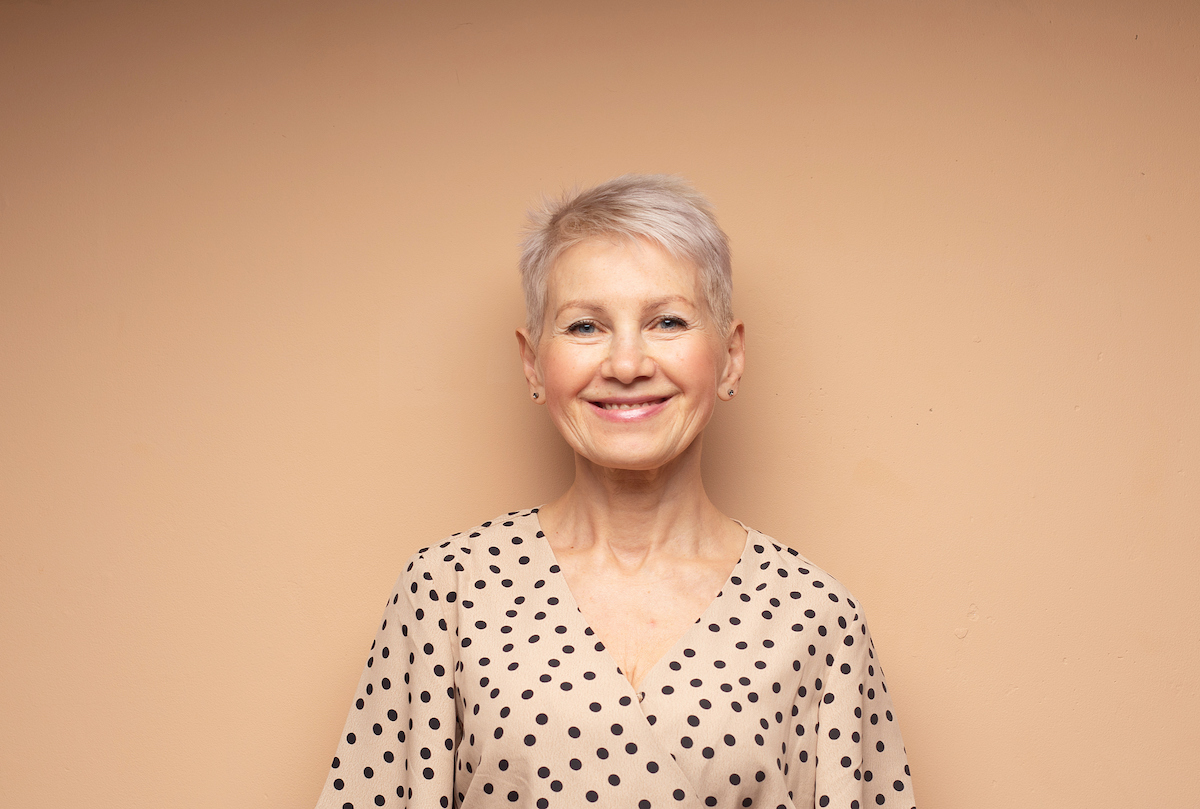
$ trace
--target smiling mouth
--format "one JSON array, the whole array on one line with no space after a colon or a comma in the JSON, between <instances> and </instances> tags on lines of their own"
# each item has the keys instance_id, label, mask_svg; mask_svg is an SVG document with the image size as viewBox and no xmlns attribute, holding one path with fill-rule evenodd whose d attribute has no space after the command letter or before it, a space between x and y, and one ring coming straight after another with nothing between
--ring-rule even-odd
<instances>
[{"instance_id":1,"label":"smiling mouth","mask_svg":"<svg viewBox=\"0 0 1200 809\"><path fill-rule=\"evenodd\" d=\"M647 408L661 403L666 401L668 397L654 399L641 402L612 403L610 402L591 402L592 405L605 410L631 410Z\"/></svg>"}]
</instances>

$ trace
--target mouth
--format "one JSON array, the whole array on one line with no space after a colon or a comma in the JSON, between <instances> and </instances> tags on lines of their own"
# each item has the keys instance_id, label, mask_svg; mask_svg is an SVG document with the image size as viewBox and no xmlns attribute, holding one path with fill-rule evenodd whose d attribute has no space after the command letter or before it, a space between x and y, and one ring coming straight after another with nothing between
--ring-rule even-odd
<instances>
[{"instance_id":1,"label":"mouth","mask_svg":"<svg viewBox=\"0 0 1200 809\"><path fill-rule=\"evenodd\" d=\"M600 409L607 411L626 411L647 409L666 402L669 397L658 397L654 398L643 398L632 400L617 400L591 401L590 404Z\"/></svg>"}]
</instances>

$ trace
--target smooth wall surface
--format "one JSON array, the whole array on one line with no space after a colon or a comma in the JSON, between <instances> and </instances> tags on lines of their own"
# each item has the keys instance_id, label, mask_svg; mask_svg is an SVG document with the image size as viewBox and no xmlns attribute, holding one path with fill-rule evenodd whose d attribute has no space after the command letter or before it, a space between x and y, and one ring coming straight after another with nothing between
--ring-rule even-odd
<instances>
[{"instance_id":1,"label":"smooth wall surface","mask_svg":"<svg viewBox=\"0 0 1200 809\"><path fill-rule=\"evenodd\" d=\"M927 808L1193 806L1200 747L1200 6L1192 2L476 2L5 2L0 7L0 799L4 807L308 807L316 800L384 599L414 549L503 512L549 500L566 485L570 459L541 411L527 401L512 334L522 315L514 266L524 208L540 194L630 171L679 172L711 196L735 247L736 311L747 321L750 361L740 397L719 409L705 444L710 493L722 508L832 569L865 603L904 728L919 804Z\"/></svg>"}]
</instances>

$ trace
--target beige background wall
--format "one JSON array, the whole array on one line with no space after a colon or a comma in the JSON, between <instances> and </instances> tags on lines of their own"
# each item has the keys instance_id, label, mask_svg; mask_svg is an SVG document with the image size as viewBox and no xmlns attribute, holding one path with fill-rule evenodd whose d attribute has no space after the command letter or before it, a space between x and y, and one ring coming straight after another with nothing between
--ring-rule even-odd
<instances>
[{"instance_id":1,"label":"beige background wall","mask_svg":"<svg viewBox=\"0 0 1200 809\"><path fill-rule=\"evenodd\" d=\"M546 501L565 485L569 460L541 411L527 402L512 334L521 316L513 263L524 208L540 193L633 170L683 173L711 196L734 243L738 312L748 323L750 362L742 392L711 424L706 462L718 505L829 567L865 601L903 723L919 801L925 808L1195 806L1200 742L1200 227L1200 6L1192 2L372 2L5 2L0 7L0 799L4 807L308 807L316 798L388 587L415 548L505 511Z\"/></svg>"}]
</instances>

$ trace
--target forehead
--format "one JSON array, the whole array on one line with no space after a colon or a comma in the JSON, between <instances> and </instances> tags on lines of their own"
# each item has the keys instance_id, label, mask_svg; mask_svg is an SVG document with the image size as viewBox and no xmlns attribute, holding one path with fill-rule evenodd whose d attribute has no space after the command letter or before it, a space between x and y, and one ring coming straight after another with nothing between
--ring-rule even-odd
<instances>
[{"instance_id":1,"label":"forehead","mask_svg":"<svg viewBox=\"0 0 1200 809\"><path fill-rule=\"evenodd\" d=\"M652 242L642 239L621 239L594 237L583 241L564 251L552 267L547 280L547 298L553 309L565 302L578 299L595 299L599 303L667 297L683 298L698 306L703 300L699 271L691 261L674 255Z\"/></svg>"}]
</instances>

